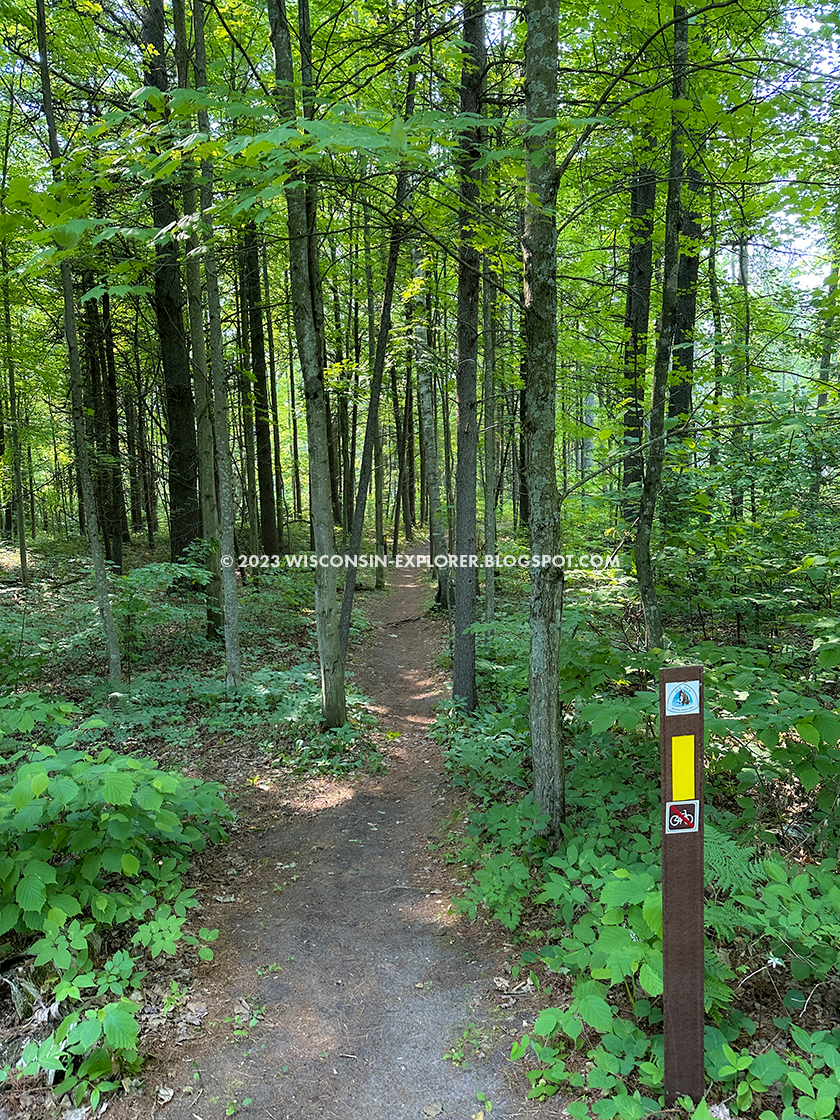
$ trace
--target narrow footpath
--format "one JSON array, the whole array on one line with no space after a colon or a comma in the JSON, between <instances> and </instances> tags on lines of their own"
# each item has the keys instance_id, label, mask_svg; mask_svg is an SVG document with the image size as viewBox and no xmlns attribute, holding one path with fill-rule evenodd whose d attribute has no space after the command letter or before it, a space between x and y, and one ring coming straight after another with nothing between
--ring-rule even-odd
<instances>
[{"instance_id":1,"label":"narrow footpath","mask_svg":"<svg viewBox=\"0 0 840 1120\"><path fill-rule=\"evenodd\" d=\"M203 1028L156 1058L146 1069L143 1095L114 1102L115 1120L219 1120L240 1113L245 1120L392 1120L398 1117L491 1120L483 1099L492 1102L492 1120L560 1115L551 1107L523 1103L526 1085L508 1061L511 1039L522 1032L522 1008L502 1009L493 984L495 965L482 930L449 913L455 873L428 845L451 810L439 750L426 736L436 703L446 695L446 673L435 665L444 641L446 623L426 617L431 585L414 570L389 568L386 594L365 593L363 604L374 626L353 648L350 667L356 687L370 697L381 724L377 736L391 758L387 773L346 782L315 782L297 802L288 801L234 833L224 857L233 868L226 890L205 893L201 921L220 930L214 963L200 968L188 1005ZM458 1065L448 1054L469 1059Z\"/></svg>"}]
</instances>

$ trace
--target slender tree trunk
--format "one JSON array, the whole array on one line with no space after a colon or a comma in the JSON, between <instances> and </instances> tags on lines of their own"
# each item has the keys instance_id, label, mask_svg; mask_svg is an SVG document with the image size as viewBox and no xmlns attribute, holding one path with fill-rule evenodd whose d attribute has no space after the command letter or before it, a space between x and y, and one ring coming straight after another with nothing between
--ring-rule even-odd
<instances>
[{"instance_id":1,"label":"slender tree trunk","mask_svg":"<svg viewBox=\"0 0 840 1120\"><path fill-rule=\"evenodd\" d=\"M714 380L713 400L716 407L722 394L724 373L723 352L724 341L722 313L717 278L717 230L714 188L710 187L710 217L709 221L710 241L708 271L709 299L714 331L713 340L713 356ZM712 430L710 438L709 466L715 466L718 460L717 431Z\"/></svg>"},{"instance_id":2,"label":"slender tree trunk","mask_svg":"<svg viewBox=\"0 0 840 1120\"><path fill-rule=\"evenodd\" d=\"M552 556L560 553L559 504L554 456L556 429L556 344L557 340L556 241L556 133L548 132L527 139L526 189L527 193L523 244L525 279L525 345L526 387L522 422L525 440L524 466L529 500L530 541L532 553ZM529 717L535 798L548 816L548 835L556 839L565 816L565 772L559 709L559 659L563 596L562 571L551 564L531 568L529 692ZM525 79L526 117L532 125L543 125L557 115L557 87L559 0L528 0L526 11Z\"/></svg>"},{"instance_id":3,"label":"slender tree trunk","mask_svg":"<svg viewBox=\"0 0 840 1120\"><path fill-rule=\"evenodd\" d=\"M228 397L225 365L220 296L213 229L213 164L205 159L201 165L200 207L203 221L204 261L204 274L207 299L210 367L213 404L213 422L218 484L219 555L229 561L219 568L222 587L226 665L226 688L228 695L236 694L241 684L241 664L238 591L234 564L235 548L235 506L233 492L233 477L230 446ZM204 24L204 0L194 0L193 12L195 84L199 88L206 86L206 58ZM200 109L198 113L199 128L210 136L210 121L207 109Z\"/></svg>"},{"instance_id":4,"label":"slender tree trunk","mask_svg":"<svg viewBox=\"0 0 840 1120\"><path fill-rule=\"evenodd\" d=\"M28 586L28 554L24 510L20 434L20 417L13 342L10 295L9 290L9 268L7 244L4 239L0 244L0 267L3 273L2 288L5 344L9 402L9 429L12 452L14 489L12 503L15 513L22 586Z\"/></svg>"},{"instance_id":5,"label":"slender tree trunk","mask_svg":"<svg viewBox=\"0 0 840 1120\"><path fill-rule=\"evenodd\" d=\"M668 413L670 417L683 417L683 423L678 430L683 439L690 437L692 432L687 427L692 410L692 398L695 358L695 333L701 230L698 203L703 184L696 167L691 164L687 168L684 198L685 204L682 209L677 304L671 379L669 385L669 398Z\"/></svg>"},{"instance_id":6,"label":"slender tree trunk","mask_svg":"<svg viewBox=\"0 0 840 1120\"><path fill-rule=\"evenodd\" d=\"M346 721L344 666L339 637L339 620L336 600L337 570L328 563L334 551L334 536L323 368L323 349L316 303L319 297L320 275L313 272L317 267L316 228L311 224L306 195L301 188L291 185L286 191L291 300L306 401L310 486L310 507L316 554L327 562L315 568L316 628L321 669L323 716L327 727L341 727ZM294 69L285 0L267 0L270 37L274 58L274 81L279 113L283 119L294 120L296 116L294 96ZM303 45L303 55L307 54L308 44Z\"/></svg>"},{"instance_id":7,"label":"slender tree trunk","mask_svg":"<svg viewBox=\"0 0 840 1120\"><path fill-rule=\"evenodd\" d=\"M184 329L183 310L184 300L177 240L173 238L155 247L154 302L165 384L168 455L170 550L172 562L179 560L188 546L202 535L197 483L197 448L194 405L187 342ZM146 84L165 92L169 89L165 63L165 33L163 0L148 0L142 28L144 49ZM153 221L159 231L175 224L177 216L169 188L158 183L151 190Z\"/></svg>"},{"instance_id":8,"label":"slender tree trunk","mask_svg":"<svg viewBox=\"0 0 840 1120\"><path fill-rule=\"evenodd\" d=\"M288 335L289 375L289 413L291 418L293 470L293 509L295 518L301 518L303 513L300 462L300 453L298 433L296 393L294 359L294 351L292 333L291 298L287 292L286 297L286 306L291 310L287 319Z\"/></svg>"},{"instance_id":9,"label":"slender tree trunk","mask_svg":"<svg viewBox=\"0 0 840 1120\"><path fill-rule=\"evenodd\" d=\"M637 578L645 620L647 649L663 648L663 626L653 573L650 548L655 510L665 456L665 414L668 392L668 378L676 330L678 292L683 154L681 126L674 113L672 123L665 225L662 299L659 336L654 367L650 421L650 446L634 545ZM673 99L680 102L686 95L688 56L688 17L684 8L675 5L673 73Z\"/></svg>"},{"instance_id":10,"label":"slender tree trunk","mask_svg":"<svg viewBox=\"0 0 840 1120\"><path fill-rule=\"evenodd\" d=\"M496 348L495 298L497 288L490 282L489 267L485 262L483 293L483 333L484 339L483 358L484 452L484 521L485 551L487 555L496 556L496 519L495 500L497 463L495 362ZM495 610L495 568L491 565L485 569L485 622L493 623Z\"/></svg>"},{"instance_id":11,"label":"slender tree trunk","mask_svg":"<svg viewBox=\"0 0 840 1120\"><path fill-rule=\"evenodd\" d=\"M835 251L826 291L826 308L822 322L822 343L820 352L819 379L821 384L817 399L817 409L823 409L828 402L828 391L826 387L830 383L837 345L837 315L836 306L838 286L838 270L840 270L840 258ZM816 501L819 497L824 461L824 454L822 448L818 446L814 448L812 459L812 478L809 492Z\"/></svg>"},{"instance_id":12,"label":"slender tree trunk","mask_svg":"<svg viewBox=\"0 0 840 1120\"><path fill-rule=\"evenodd\" d=\"M103 384L108 444L108 467L106 475L108 479L106 505L109 517L109 528L112 544L112 559L117 571L121 573L123 566L123 538L126 519L122 475L122 458L120 449L117 374L110 297L107 291L102 295L102 330L105 359Z\"/></svg>"},{"instance_id":13,"label":"slender tree trunk","mask_svg":"<svg viewBox=\"0 0 840 1120\"><path fill-rule=\"evenodd\" d=\"M634 174L631 184L631 222L625 317L624 392L626 400L624 420L624 442L627 453L624 461L622 514L626 521L632 522L636 516L639 498L638 490L643 481L644 471L643 457L646 369L651 290L653 274L653 247L656 180L654 172L648 166L642 166Z\"/></svg>"},{"instance_id":14,"label":"slender tree trunk","mask_svg":"<svg viewBox=\"0 0 840 1120\"><path fill-rule=\"evenodd\" d=\"M245 476L244 487L245 509L247 513L247 552L255 556L260 552L259 537L259 522L253 392L251 378L251 340L249 324L247 275L245 261L244 246L237 251L238 264L237 306L238 310L239 412Z\"/></svg>"},{"instance_id":15,"label":"slender tree trunk","mask_svg":"<svg viewBox=\"0 0 840 1120\"><path fill-rule=\"evenodd\" d=\"M372 476L374 453L379 434L379 411L383 378L390 334L393 300L400 250L404 236L402 212L407 197L408 177L406 172L398 172L395 196L395 216L391 230L384 288L371 377L368 414L349 543L349 556L358 557L363 531L367 496ZM346 571L340 623L340 636L342 656L346 656L357 567L352 563ZM412 72L409 83L409 104L412 97L415 76ZM378 544L383 541L385 529L377 539Z\"/></svg>"},{"instance_id":16,"label":"slender tree trunk","mask_svg":"<svg viewBox=\"0 0 840 1120\"><path fill-rule=\"evenodd\" d=\"M448 564L437 561L448 554L447 531L441 508L441 491L437 424L434 400L433 342L431 327L427 311L425 325L421 320L419 314L415 323L415 345L421 442L423 446L423 463L425 474L425 487L429 508L430 556L436 572L437 581L436 604L441 607L447 604L449 571Z\"/></svg>"},{"instance_id":17,"label":"slender tree trunk","mask_svg":"<svg viewBox=\"0 0 840 1120\"><path fill-rule=\"evenodd\" d=\"M198 228L191 224L185 266L185 276L196 412L198 487L203 538L210 546L206 564L210 575L205 591L207 636L210 640L221 638L224 622L220 553L218 545L219 525L215 467L216 463L213 427L213 394L208 375L200 259L201 242ZM178 85L184 89L189 88L189 47L184 0L173 0L172 8L176 45L176 65ZM198 203L193 163L185 162L184 212L195 215Z\"/></svg>"},{"instance_id":18,"label":"slender tree trunk","mask_svg":"<svg viewBox=\"0 0 840 1120\"><path fill-rule=\"evenodd\" d=\"M263 242L261 257L261 266L266 315L265 319L269 372L270 398L275 494L275 506L279 551L284 551L286 513L285 492L280 451L277 376L273 320L269 295L269 278L266 247Z\"/></svg>"},{"instance_id":19,"label":"slender tree trunk","mask_svg":"<svg viewBox=\"0 0 840 1120\"><path fill-rule=\"evenodd\" d=\"M459 246L456 383L457 405L456 518L456 552L461 559L455 571L455 600L453 666L453 697L469 711L474 710L477 700L475 665L475 608L477 592L477 568L473 565L477 552L477 459L479 418L477 397L481 263L473 232L478 214L480 182L475 167L480 155L481 129L475 126L463 134L459 168ZM486 56L484 29L484 0L467 0L463 10L463 37L465 50L461 82L461 112L478 118L483 110Z\"/></svg>"},{"instance_id":20,"label":"slender tree trunk","mask_svg":"<svg viewBox=\"0 0 840 1120\"><path fill-rule=\"evenodd\" d=\"M259 255L255 228L250 222L246 227L244 237L244 270L246 282L244 294L250 330L251 367L253 378L256 455L260 511L260 536L263 553L272 556L279 553L271 444L269 400L263 320L263 299L261 289Z\"/></svg>"},{"instance_id":21,"label":"slender tree trunk","mask_svg":"<svg viewBox=\"0 0 840 1120\"><path fill-rule=\"evenodd\" d=\"M65 335L67 346L77 465L97 594L97 601L106 641L110 679L117 684L121 679L121 669L119 643L110 603L106 565L100 544L96 504L85 432L83 410L84 406L82 372L79 351L72 275L69 261L65 256L60 263ZM52 98L46 28L45 0L36 0L37 35L42 97L42 111L47 125L49 148L55 182L60 182L61 153L59 147Z\"/></svg>"}]
</instances>

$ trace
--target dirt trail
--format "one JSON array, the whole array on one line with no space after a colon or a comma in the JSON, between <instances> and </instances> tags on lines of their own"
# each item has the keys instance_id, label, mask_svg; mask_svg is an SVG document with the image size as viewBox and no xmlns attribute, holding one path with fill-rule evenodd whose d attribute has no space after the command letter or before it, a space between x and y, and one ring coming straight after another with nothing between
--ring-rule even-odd
<instances>
[{"instance_id":1,"label":"dirt trail","mask_svg":"<svg viewBox=\"0 0 840 1120\"><path fill-rule=\"evenodd\" d=\"M449 914L453 872L428 849L428 840L448 812L441 756L426 734L435 703L446 694L446 679L433 663L443 639L443 624L424 617L430 589L413 569L390 569L388 595L364 598L374 628L353 650L350 667L358 687L372 698L392 760L387 774L346 782L316 784L298 804L288 802L235 833L225 857L238 873L228 881L228 895L208 892L202 922L221 928L214 963L200 968L191 997L205 1028L148 1067L143 1097L123 1100L113 1109L120 1120L159 1117L169 1120L216 1120L241 1113L246 1120L379 1120L440 1115L444 1120L469 1120L481 1112L477 1092L492 1100L492 1120L524 1116L522 1089L509 1091L510 1066L505 1057L512 1033L521 1028L522 1010L500 1011L492 994L494 962L475 928ZM460 1067L443 1057L467 1030L483 1050ZM238 1014L248 1037L230 1038L237 1024L223 1021ZM262 1009L254 1027L247 1026L254 1008Z\"/></svg>"}]
</instances>

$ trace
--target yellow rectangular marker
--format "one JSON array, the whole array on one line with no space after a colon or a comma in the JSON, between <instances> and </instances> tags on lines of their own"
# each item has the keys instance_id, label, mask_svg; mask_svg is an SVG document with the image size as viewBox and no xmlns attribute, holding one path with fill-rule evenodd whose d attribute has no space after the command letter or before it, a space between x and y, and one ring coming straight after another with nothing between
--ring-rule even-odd
<instances>
[{"instance_id":1,"label":"yellow rectangular marker","mask_svg":"<svg viewBox=\"0 0 840 1120\"><path fill-rule=\"evenodd\" d=\"M672 737L671 743L672 755L672 801L695 800L695 735L681 735Z\"/></svg>"}]
</instances>

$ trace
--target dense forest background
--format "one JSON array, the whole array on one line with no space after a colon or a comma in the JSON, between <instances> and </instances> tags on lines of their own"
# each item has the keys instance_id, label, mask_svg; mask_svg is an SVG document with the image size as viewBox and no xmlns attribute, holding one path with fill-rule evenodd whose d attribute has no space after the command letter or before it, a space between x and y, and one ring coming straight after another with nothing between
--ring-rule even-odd
<instances>
[{"instance_id":1,"label":"dense forest background","mask_svg":"<svg viewBox=\"0 0 840 1120\"><path fill-rule=\"evenodd\" d=\"M583 976L573 1004L542 1031L578 1039L580 1020L618 1041L608 1051L657 1089L656 1057L615 1024L604 991L634 978L656 999L655 847L616 854L590 797L616 798L653 760L656 670L667 661L706 665L710 802L720 938L760 940L765 959L793 961L783 1008L802 1010L837 992L840 617L835 608L840 572L838 391L838 17L833 5L724 0L694 7L633 1L506 6L270 0L2 3L0 90L0 530L4 543L0 634L7 754L4 788L19 856L5 860L0 935L75 951L68 929L106 888L71 904L54 871L65 833L34 856L30 841L46 791L73 813L77 797L135 806L136 814L165 812L154 777L103 760L103 792L85 795L74 753L103 734L99 722L63 732L72 699L89 718L78 666L115 698L142 692L157 657L185 657L214 704L262 704L258 673L288 671L312 637L321 687L315 740L337 764L355 736L344 671L357 578L382 587L383 570L346 558L400 555L404 542L427 541L438 606L451 620L454 711L439 722L453 768L485 803L464 850L481 871L465 909L486 908L513 931L530 904L555 905L571 931L583 905L631 908L627 940L592 956L593 934L564 949ZM739 1108L776 1084L779 1115L831 1116L839 1094L836 1012L798 1032L796 1057L738 1065L734 1049L746 1014L721 1028L737 963L710 950L708 1010L717 1017L718 1079L737 1086ZM78 1055L133 1050L127 971L117 1005L65 1027ZM545 1042L535 1096L567 1083L598 1088ZM276 640L253 643L257 594L284 619ZM604 1099L633 1101L597 1115L644 1115L645 1092L609 1084ZM749 908L760 875L777 903L773 921ZM580 896L564 892L586 851L593 861ZM106 1067L93 1066L66 1084L82 1098ZM37 725L52 745L33 761L23 740ZM791 898L796 898L803 929L781 928ZM139 870L114 854L105 869L130 877ZM617 867L636 885L619 898L611 876ZM305 552L327 561L302 570L286 559ZM764 971L753 944L739 964ZM200 840L192 824L181 837L184 853Z\"/></svg>"}]
</instances>

